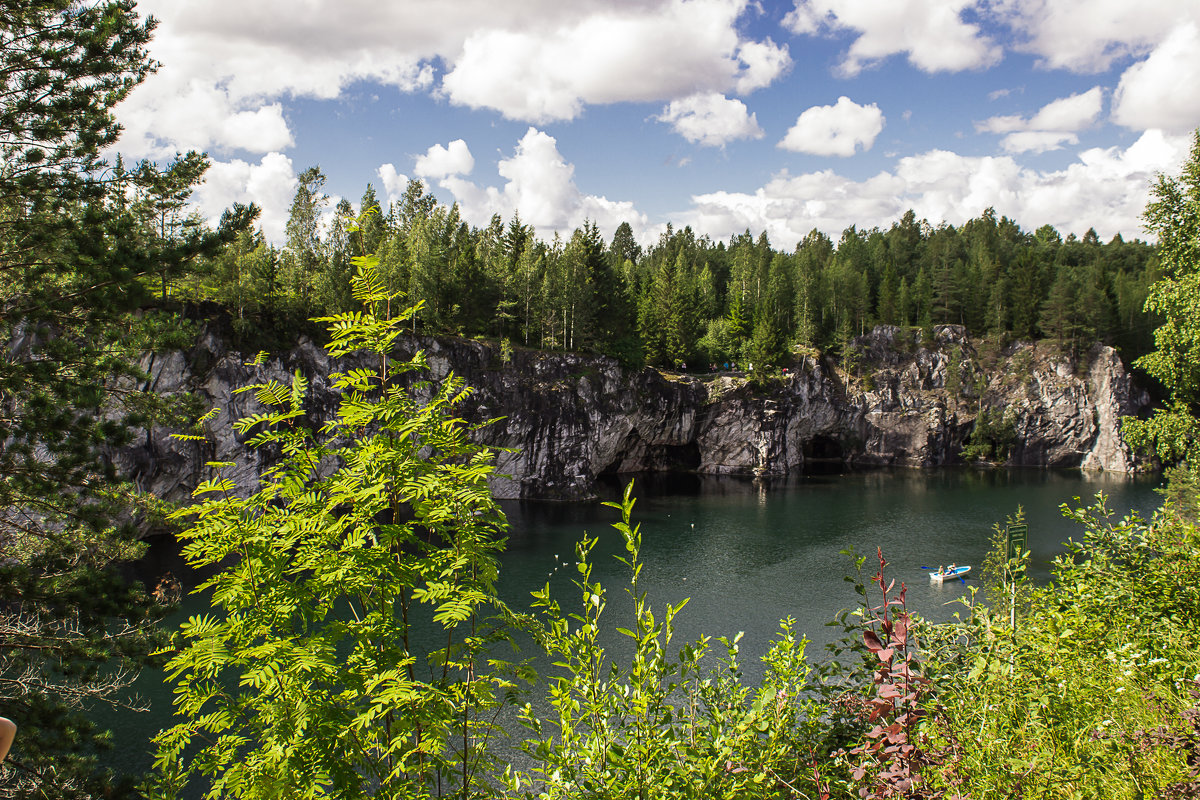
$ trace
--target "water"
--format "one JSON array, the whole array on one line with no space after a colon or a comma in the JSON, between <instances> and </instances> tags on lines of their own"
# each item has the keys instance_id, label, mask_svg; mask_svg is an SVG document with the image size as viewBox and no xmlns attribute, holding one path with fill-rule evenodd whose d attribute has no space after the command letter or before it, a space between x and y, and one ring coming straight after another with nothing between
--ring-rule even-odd
<instances>
[{"instance_id":1,"label":"water","mask_svg":"<svg viewBox=\"0 0 1200 800\"><path fill-rule=\"evenodd\" d=\"M809 655L816 658L841 631L824 625L840 610L857 606L853 585L842 579L853 570L850 560L839 552L850 547L869 558L863 573L874 573L876 547L881 547L890 564L888 575L906 583L910 608L934 620L948 619L973 581L932 584L923 568L951 563L970 564L977 579L993 526L1024 506L1035 579L1047 579L1049 562L1078 528L1062 516L1058 506L1105 491L1112 509L1150 514L1159 504L1155 480L1087 475L1073 471L959 469L940 471L876 471L756 483L749 480L687 476L637 481L634 521L642 525L644 570L640 579L658 613L669 603L691 598L676 623L677 641L745 632L742 644L745 672L751 680L761 673L756 659L767 649L781 619L791 616L810 640ZM600 538L593 553L594 577L609 589L608 646L619 655L626 638L611 632L618 626L631 627L627 569L611 557L624 552L620 535L610 527L619 513L599 504L561 505L510 503L503 505L512 527L498 589L513 607L528 608L530 591L549 582L565 611L576 610L579 600L572 586L574 548L584 531ZM146 673L135 688L153 704L151 713L105 717L114 725L117 750L107 759L114 768L139 772L151 764L147 739L170 720L170 693L158 674ZM159 541L143 564L147 577L169 570L183 576L172 542ZM175 621L202 610L197 598L188 599ZM614 482L601 488L607 499L617 500L623 486Z\"/></svg>"}]
</instances>

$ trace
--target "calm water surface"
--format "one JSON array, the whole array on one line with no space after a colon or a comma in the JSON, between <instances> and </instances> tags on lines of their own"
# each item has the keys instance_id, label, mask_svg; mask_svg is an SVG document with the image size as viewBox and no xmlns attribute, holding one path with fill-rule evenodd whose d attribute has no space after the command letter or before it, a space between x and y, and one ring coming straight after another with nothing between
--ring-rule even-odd
<instances>
[{"instance_id":1,"label":"calm water surface","mask_svg":"<svg viewBox=\"0 0 1200 800\"><path fill-rule=\"evenodd\" d=\"M738 479L687 476L636 480L634 520L642 525L644 569L641 580L656 610L690 597L676 624L678 640L745 633L742 650L747 677L762 675L756 659L767 649L781 619L791 616L812 643L808 652L815 658L841 631L824 625L840 610L857 605L852 584L842 580L853 568L841 551L851 547L870 558L864 569L872 573L876 546L890 562L889 575L907 584L909 608L933 619L949 619L972 581L933 585L922 568L953 562L972 565L975 579L987 552L992 526L1024 507L1037 579L1048 578L1048 563L1077 529L1061 516L1060 505L1104 491L1112 509L1150 514L1159 503L1155 480L1065 472L960 469L941 471L883 471L804 477L761 483ZM502 564L499 592L512 606L528 608L529 592L549 582L565 611L575 610L580 600L572 586L574 547L585 531L601 539L593 552L594 576L609 590L609 646L619 655L626 638L610 632L617 626L630 627L627 569L611 557L624 552L620 534L611 528L619 512L598 504L506 503L511 532ZM135 687L153 706L152 712L115 719L117 750L109 761L120 770L141 770L150 766L147 739L170 720L170 694L159 674L145 673ZM146 574L181 573L172 543L158 542L145 562ZM204 609L201 600L190 597L175 622ZM615 482L601 488L606 499L618 499L623 485Z\"/></svg>"}]
</instances>

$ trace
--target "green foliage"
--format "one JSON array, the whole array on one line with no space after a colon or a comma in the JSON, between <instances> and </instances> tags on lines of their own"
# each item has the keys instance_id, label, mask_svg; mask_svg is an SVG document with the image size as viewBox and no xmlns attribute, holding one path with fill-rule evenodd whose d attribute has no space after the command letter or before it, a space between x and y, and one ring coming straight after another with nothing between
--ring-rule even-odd
<instances>
[{"instance_id":1,"label":"green foliage","mask_svg":"<svg viewBox=\"0 0 1200 800\"><path fill-rule=\"evenodd\" d=\"M974 428L959 456L968 461L1005 462L1017 440L1015 425L1015 414L1011 409L981 408L976 418Z\"/></svg>"},{"instance_id":2,"label":"green foliage","mask_svg":"<svg viewBox=\"0 0 1200 800\"><path fill-rule=\"evenodd\" d=\"M1082 529L1069 555L1056 559L1052 586L1033 588L1017 579L1024 562L1005 562L1000 535L985 575L994 598L993 609L974 604L963 622L944 628L930 644L929 667L943 721L930 731L952 753L955 777L963 794L975 797L1041 795L1110 798L1169 796L1188 780L1187 752L1150 732L1177 732L1188 736L1191 699L1186 691L1197 668L1200 561L1196 529L1167 513L1150 524L1135 517L1116 520L1100 498L1089 509L1063 509ZM1016 610L1016 625L1010 624L1009 601Z\"/></svg>"},{"instance_id":3,"label":"green foliage","mask_svg":"<svg viewBox=\"0 0 1200 800\"><path fill-rule=\"evenodd\" d=\"M832 647L833 659L821 666L821 693L827 700L825 758L818 783L824 797L1186 797L1200 788L1196 757L1200 747L1200 685L1194 677L1200 667L1200 532L1169 503L1153 522L1112 516L1100 495L1093 507L1063 510L1079 524L1080 533L1067 555L1055 560L1053 584L1038 587L1026 578L1030 552L1006 556L1006 530L1024 520L1020 512L995 529L993 548L982 569L988 604L978 603L974 586L954 622L933 625L905 612L902 583L897 597L881 566L872 580L879 592L872 601L861 577L864 559L856 558L859 578L849 577L862 598L862 609L839 616L848 637Z\"/></svg>"},{"instance_id":4,"label":"green foliage","mask_svg":"<svg viewBox=\"0 0 1200 800\"><path fill-rule=\"evenodd\" d=\"M945 387L948 398L953 402L957 402L962 392L962 369L963 353L961 347L956 344L949 349L947 356Z\"/></svg>"},{"instance_id":5,"label":"green foliage","mask_svg":"<svg viewBox=\"0 0 1200 800\"><path fill-rule=\"evenodd\" d=\"M1022 618L1027 617L1032 597L1033 586L1027 579L1029 551L1010 556L1007 552L1008 529L1026 524L1023 509L1019 506L1015 514L1006 518L1004 525L994 524L990 543L991 547L983 562L980 574L986 600L989 606L1000 611L1007 610L1011 616L1018 615Z\"/></svg>"},{"instance_id":6,"label":"green foliage","mask_svg":"<svg viewBox=\"0 0 1200 800\"><path fill-rule=\"evenodd\" d=\"M128 331L122 343L134 358L147 351L160 352L171 350L187 350L194 347L201 334L202 326L195 321L174 313L156 310L152 310L138 317L130 317L127 322Z\"/></svg>"},{"instance_id":7,"label":"green foliage","mask_svg":"<svg viewBox=\"0 0 1200 800\"><path fill-rule=\"evenodd\" d=\"M1200 523L1200 471L1187 464L1181 464L1164 470L1165 486L1160 491L1164 498L1166 506L1170 508L1173 514L1181 519L1194 524Z\"/></svg>"},{"instance_id":8,"label":"green foliage","mask_svg":"<svg viewBox=\"0 0 1200 800\"><path fill-rule=\"evenodd\" d=\"M129 686L153 646L156 609L143 590L120 579L119 566L143 552L129 519L157 504L118 480L107 453L129 440L128 425L149 423L148 412L156 407L131 387L139 376L128 357L132 331L154 336L153 324L142 326L132 316L150 297L151 288L211 257L254 217L251 209L237 209L215 234L178 215L183 202L207 161L189 153L168 166L106 164L101 156L119 137L112 109L154 68L146 51L154 23L138 19L131 1L4 2L0 20L0 339L5 343L0 365L0 706L22 729L0 776L0 797L125 797L132 781L97 767L97 752L112 746L99 721L106 707L140 705L129 697Z\"/></svg>"},{"instance_id":9,"label":"green foliage","mask_svg":"<svg viewBox=\"0 0 1200 800\"><path fill-rule=\"evenodd\" d=\"M534 593L535 607L544 611L548 625L544 636L547 650L563 673L549 679L552 715L543 719L528 705L520 717L533 734L523 747L537 764L530 773L506 772L510 790L529 798L646 798L743 798L794 797L813 788L808 758L819 726L820 708L807 691L809 671L805 658L805 640L796 636L793 619L782 622L780 634L764 658L767 668L761 686L752 690L742 681L738 659L740 634L731 640L721 637L714 657L709 637L682 646L676 659L667 652L673 644L674 621L686 600L656 616L644 591L639 588L641 533L632 523L632 482L621 503L609 503L623 515L615 526L624 540L626 555L618 559L629 568L633 616L629 627L615 629L629 638L634 651L627 664L617 664L598 642L607 600L605 587L593 581L589 555L597 539L586 536L576 548L580 610L565 615L547 586Z\"/></svg>"},{"instance_id":10,"label":"green foliage","mask_svg":"<svg viewBox=\"0 0 1200 800\"><path fill-rule=\"evenodd\" d=\"M491 733L498 693L513 688L496 663L487 661L488 646L507 636L494 588L505 520L489 493L492 453L472 443L453 410L470 392L453 376L435 387L409 378L427 368L422 352L405 362L388 358L416 306L396 313L397 294L384 289L374 257L357 257L353 290L362 310L328 317L330 355L343 361L329 381L342 394L336 416L317 431L306 427L304 403L310 380L297 373L288 386L272 380L245 387L264 409L235 423L250 447L281 454L248 496L220 473L196 489L197 504L175 514L192 522L182 534L184 556L194 568L223 567L197 590L209 594L216 613L193 617L181 626L168 668L181 721L158 736L156 796L169 797L196 778L221 797L434 797L453 791L471 796L489 778L494 756L481 744Z\"/></svg>"},{"instance_id":11,"label":"green foliage","mask_svg":"<svg viewBox=\"0 0 1200 800\"><path fill-rule=\"evenodd\" d=\"M639 323L648 363L677 368L692 359L700 334L696 311L699 300L695 277L681 250L674 262L666 262L658 268L649 291L643 298L639 311ZM736 331L731 330L730 335L737 339Z\"/></svg>"},{"instance_id":12,"label":"green foliage","mask_svg":"<svg viewBox=\"0 0 1200 800\"><path fill-rule=\"evenodd\" d=\"M607 249L595 222L586 221L567 236L543 241L515 215L507 224L498 214L482 229L467 225L456 206L444 207L416 180L387 215L372 218L370 234L347 235L347 209L340 209L324 233L319 224L323 175L315 168L305 171L293 205L287 246L275 254L274 269L257 294L247 291L244 265L231 270L224 255L199 271L213 274L197 286L204 296L232 304L243 327L253 323L282 328L303 323L312 313L342 311L349 293L346 255L361 254L363 237L375 243L385 284L425 303L413 332L509 338L531 347L600 352L633 366L645 364L673 367L696 359L764 361L749 354L756 333L782 344L837 349L878 324L918 325L930 347L935 323L962 324L976 337L1054 338L1076 355L1096 340L1120 345L1131 358L1145 350L1154 314L1141 309L1157 267L1152 246L1140 241L1099 243L1094 234L1084 240L1028 234L990 209L958 228L944 223L934 228L910 212L887 230L847 228L836 242L814 230L789 252L774 250L765 236L745 232L720 243L670 225L652 246L641 248L628 224L620 225ZM364 194L364 209L375 204L373 189Z\"/></svg>"},{"instance_id":13,"label":"green foliage","mask_svg":"<svg viewBox=\"0 0 1200 800\"><path fill-rule=\"evenodd\" d=\"M1160 175L1151 190L1152 197L1144 216L1148 229L1158 236L1163 276L1150 287L1145 308L1162 316L1162 325L1154 332L1155 350L1139 359L1136 364L1164 384L1170 394L1170 403L1148 420L1125 418L1122 424L1123 434L1132 445L1154 452L1162 461L1170 463L1183 459L1200 463L1200 327L1200 133L1199 129L1193 135L1192 149L1179 178Z\"/></svg>"}]
</instances>

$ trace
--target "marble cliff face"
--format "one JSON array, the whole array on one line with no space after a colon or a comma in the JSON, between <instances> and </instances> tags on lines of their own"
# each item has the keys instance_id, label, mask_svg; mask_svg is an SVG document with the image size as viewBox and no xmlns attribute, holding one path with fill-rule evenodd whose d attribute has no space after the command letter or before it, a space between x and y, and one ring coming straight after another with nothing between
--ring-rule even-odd
<instances>
[{"instance_id":1,"label":"marble cliff face","mask_svg":"<svg viewBox=\"0 0 1200 800\"><path fill-rule=\"evenodd\" d=\"M627 370L605 356L516 350L508 363L500 363L500 349L474 340L422 338L401 344L406 355L419 346L426 351L433 381L455 372L476 390L461 411L466 420L502 419L480 430L479 439L501 448L493 490L497 497L571 500L591 497L596 476L608 473L679 470L710 474L781 476L816 465L931 467L957 463L981 410L1006 412L1015 443L1006 464L1131 472L1137 464L1119 434L1119 417L1142 412L1149 403L1112 348L1098 346L1074 363L1045 346L1018 342L999 352L980 355L961 327L940 325L928 346L892 327L882 326L856 341L850 372L823 358L798 356L786 376L756 388L742 374L686 375L648 369ZM191 392L222 411L208 426L213 438L208 446L174 440L167 429L149 428L114 459L139 485L169 499L182 501L208 473L205 461L234 461L230 477L249 490L263 465L260 455L241 447L230 422L256 409L249 394L232 394L239 386L272 377L286 383L297 368L312 380L309 417L316 423L335 413L337 397L324 378L332 367L323 349L306 340L252 373L243 354L227 351L218 337L208 334L191 351L145 356L142 366L149 377L148 388L164 394Z\"/></svg>"}]
</instances>

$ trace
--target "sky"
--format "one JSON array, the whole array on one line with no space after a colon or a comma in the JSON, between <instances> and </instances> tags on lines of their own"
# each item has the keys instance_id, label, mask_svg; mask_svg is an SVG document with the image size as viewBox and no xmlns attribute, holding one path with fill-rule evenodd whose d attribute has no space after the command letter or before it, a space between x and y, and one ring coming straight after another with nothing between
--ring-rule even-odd
<instances>
[{"instance_id":1,"label":"sky","mask_svg":"<svg viewBox=\"0 0 1200 800\"><path fill-rule=\"evenodd\" d=\"M159 20L150 55L162 65L116 109L125 131L117 149L127 158L168 164L177 152L206 151L213 163L193 198L196 211L213 220L232 202L256 202L266 237L280 244L299 173L316 164L327 178L328 211L342 196L357 205L369 182L385 207L415 178L475 226L516 213L545 240L592 220L606 237L627 221L643 244L652 244L668 223L723 241L743 231L766 232L775 249L790 250L814 227L837 239L848 226L887 228L910 208L932 224L960 224L991 207L1031 231L1047 223L1067 234L1148 239L1140 220L1154 175L1178 173L1200 119L1200 0L384 0L142 0L137 10Z\"/></svg>"}]
</instances>

